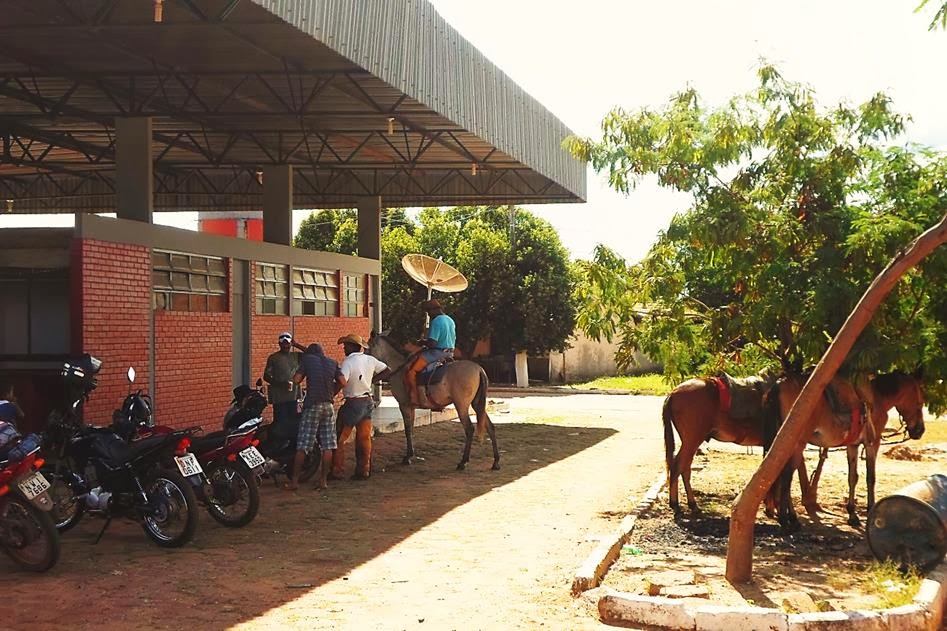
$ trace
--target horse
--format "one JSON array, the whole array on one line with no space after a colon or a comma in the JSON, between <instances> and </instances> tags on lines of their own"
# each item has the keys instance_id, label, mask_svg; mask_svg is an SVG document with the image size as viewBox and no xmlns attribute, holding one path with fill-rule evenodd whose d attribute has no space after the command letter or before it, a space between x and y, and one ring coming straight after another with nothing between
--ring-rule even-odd
<instances>
[{"instance_id":1,"label":"horse","mask_svg":"<svg viewBox=\"0 0 947 631\"><path fill-rule=\"evenodd\" d=\"M863 397L870 413L870 429L866 427L859 443L846 446L849 465L849 484L852 489L858 481L857 460L859 446L865 446L866 462L867 507L870 512L875 502L875 467L879 448L888 419L888 412L896 408L910 439L920 439L925 430L923 411L924 397L920 371L910 374L899 371L894 372L878 375L870 380L868 389ZM804 504L810 514L820 510L817 498L819 480L824 463L828 455L828 448L821 448L819 461L804 497ZM852 526L858 526L858 518L849 511Z\"/></svg>"},{"instance_id":2,"label":"horse","mask_svg":"<svg viewBox=\"0 0 947 631\"><path fill-rule=\"evenodd\" d=\"M428 386L428 401L438 408L454 404L465 433L465 445L461 461L457 464L457 470L464 470L469 460L474 430L468 408L473 407L477 418L476 433L480 439L487 432L492 443L494 460L491 470L500 470L500 458L494 425L488 415L486 408L488 381L485 371L476 363L465 359L446 364L443 377L437 384ZM416 409L432 409L413 404L404 379L395 376L407 367L412 356L402 352L396 343L386 335L372 332L367 352L387 364L391 372L389 383L391 392L398 403L404 424L406 443L406 454L402 462L409 465L416 456L413 444L413 428Z\"/></svg>"},{"instance_id":3,"label":"horse","mask_svg":"<svg viewBox=\"0 0 947 631\"><path fill-rule=\"evenodd\" d=\"M804 504L811 515L818 511L817 496L818 481L828 448L847 447L849 492L846 507L850 525L857 527L861 524L856 512L855 491L858 479L857 464L859 447L864 444L866 452L866 478L869 512L874 504L875 466L882 433L887 423L889 410L894 407L899 411L912 439L920 438L924 432L922 388L916 376L897 372L875 377L870 382L868 391L863 393L849 380L835 376L813 412L815 422L811 435L798 445L794 454L774 485L774 492L779 501L778 520L785 529L799 527L788 490L792 472L799 470ZM788 375L780 379L771 392L764 416L766 438L769 445L803 388L806 379L802 376ZM806 442L824 449L811 483L804 482L803 450Z\"/></svg>"},{"instance_id":4,"label":"horse","mask_svg":"<svg viewBox=\"0 0 947 631\"><path fill-rule=\"evenodd\" d=\"M747 446L764 446L762 418L763 397L770 384L761 377L752 377L744 380L747 387L743 389L748 400L747 411L739 417L731 416L730 391L723 379L716 377L689 379L676 386L666 398L662 410L670 506L675 513L680 513L678 485L678 476L683 480L689 510L696 512L697 508L690 482L692 462L700 444L711 439ZM681 447L675 456L674 429L681 438Z\"/></svg>"}]
</instances>

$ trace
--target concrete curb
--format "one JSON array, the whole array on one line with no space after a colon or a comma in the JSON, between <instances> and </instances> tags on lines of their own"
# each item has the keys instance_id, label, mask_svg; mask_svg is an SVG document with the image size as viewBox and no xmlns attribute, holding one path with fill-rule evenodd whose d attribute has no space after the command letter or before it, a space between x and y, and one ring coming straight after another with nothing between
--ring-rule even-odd
<instances>
[{"instance_id":1,"label":"concrete curb","mask_svg":"<svg viewBox=\"0 0 947 631\"><path fill-rule=\"evenodd\" d=\"M633 510L623 518L619 526L611 537L603 537L599 544L576 571L572 586L572 594L578 595L599 585L600 581L611 565L618 557L622 546L628 539L633 531L637 519L640 514L651 506L666 483L666 474L661 474L654 482Z\"/></svg>"},{"instance_id":2,"label":"concrete curb","mask_svg":"<svg viewBox=\"0 0 947 631\"><path fill-rule=\"evenodd\" d=\"M572 588L573 595L583 595L592 602L597 602L598 615L603 622L680 629L735 631L842 631L846 630L873 631L937 631L941 629L947 602L947 560L943 561L924 578L912 604L883 610L863 610L789 614L780 610L749 606L739 607L708 604L702 605L675 599L626 593L598 586L632 533L638 516L652 505L667 481L663 473L652 485L630 514L626 516L611 537L606 536L575 572Z\"/></svg>"}]
</instances>

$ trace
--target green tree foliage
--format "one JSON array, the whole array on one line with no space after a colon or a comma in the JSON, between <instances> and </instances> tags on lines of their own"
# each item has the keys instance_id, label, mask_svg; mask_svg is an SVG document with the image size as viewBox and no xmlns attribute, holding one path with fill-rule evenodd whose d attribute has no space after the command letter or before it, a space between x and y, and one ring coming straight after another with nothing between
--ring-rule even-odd
<instances>
[{"instance_id":1,"label":"green tree foliage","mask_svg":"<svg viewBox=\"0 0 947 631\"><path fill-rule=\"evenodd\" d=\"M947 29L947 2L945 2L936 10L929 26L929 30L934 30L938 28ZM915 10L915 12L921 11L925 6L929 4L929 0L922 0L921 2Z\"/></svg>"},{"instance_id":2,"label":"green tree foliage","mask_svg":"<svg viewBox=\"0 0 947 631\"><path fill-rule=\"evenodd\" d=\"M469 355L479 339L490 338L495 353L525 351L538 354L564 348L575 327L574 275L571 271L567 253L554 229L545 221L522 209L505 207L458 207L445 211L434 208L422 209L415 224L400 208L383 214L382 251L382 298L385 328L402 341L416 339L422 331L424 317L417 305L426 298L426 289L408 276L401 267L401 258L407 253L421 253L441 259L459 269L468 278L469 286L465 292L437 295L458 324L458 346ZM315 212L301 224L294 243L299 247L351 254L357 250L357 220L355 211L328 211Z\"/></svg>"},{"instance_id":3,"label":"green tree foliage","mask_svg":"<svg viewBox=\"0 0 947 631\"><path fill-rule=\"evenodd\" d=\"M664 363L669 379L724 369L747 373L772 365L795 371L818 360L871 280L903 246L947 212L945 157L921 148L888 144L903 131L904 121L882 93L855 107L842 104L827 110L820 109L810 88L783 79L773 67L759 69L759 88L720 107L706 108L692 89L678 94L662 110L613 111L603 120L601 140L571 138L566 142L573 154L607 173L612 187L627 192L645 177L655 177L662 186L692 195L692 206L676 215L644 259L631 267L603 248L579 270L587 283L578 322L592 336L619 337L624 359L636 348ZM947 375L942 349L947 341L947 296L941 282L947 261L941 252L906 277L882 307L849 356L846 369L854 374L924 365L930 377ZM943 385L930 378L928 392L938 408L945 401Z\"/></svg>"}]
</instances>

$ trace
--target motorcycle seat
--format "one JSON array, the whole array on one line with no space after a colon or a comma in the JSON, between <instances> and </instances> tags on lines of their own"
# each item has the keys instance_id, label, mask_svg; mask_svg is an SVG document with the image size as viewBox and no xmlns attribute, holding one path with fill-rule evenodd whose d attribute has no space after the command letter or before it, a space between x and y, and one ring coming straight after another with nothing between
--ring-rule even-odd
<instances>
[{"instance_id":1,"label":"motorcycle seat","mask_svg":"<svg viewBox=\"0 0 947 631\"><path fill-rule=\"evenodd\" d=\"M222 431L218 431L204 436L191 439L191 446L190 451L196 454L201 454L218 448L224 444L226 433Z\"/></svg>"},{"instance_id":2,"label":"motorcycle seat","mask_svg":"<svg viewBox=\"0 0 947 631\"><path fill-rule=\"evenodd\" d=\"M169 441L168 435L158 435L133 441L129 443L130 457L133 458Z\"/></svg>"}]
</instances>

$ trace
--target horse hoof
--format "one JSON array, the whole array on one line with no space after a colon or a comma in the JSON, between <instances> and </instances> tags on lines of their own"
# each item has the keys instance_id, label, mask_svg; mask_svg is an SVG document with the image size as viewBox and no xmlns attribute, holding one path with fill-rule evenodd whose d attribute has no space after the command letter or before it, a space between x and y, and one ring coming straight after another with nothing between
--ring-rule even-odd
<instances>
[{"instance_id":1,"label":"horse hoof","mask_svg":"<svg viewBox=\"0 0 947 631\"><path fill-rule=\"evenodd\" d=\"M411 465L413 462L412 458L405 456L402 462L403 465Z\"/></svg>"},{"instance_id":2,"label":"horse hoof","mask_svg":"<svg viewBox=\"0 0 947 631\"><path fill-rule=\"evenodd\" d=\"M861 525L860 519L855 515L850 515L847 521L848 525L854 528L859 528Z\"/></svg>"},{"instance_id":3,"label":"horse hoof","mask_svg":"<svg viewBox=\"0 0 947 631\"><path fill-rule=\"evenodd\" d=\"M497 471L501 468L499 463L497 462L495 462L491 468L492 470Z\"/></svg>"},{"instance_id":4,"label":"horse hoof","mask_svg":"<svg viewBox=\"0 0 947 631\"><path fill-rule=\"evenodd\" d=\"M456 468L457 471L461 471L465 469L466 465L467 464L462 462L458 464Z\"/></svg>"}]
</instances>

